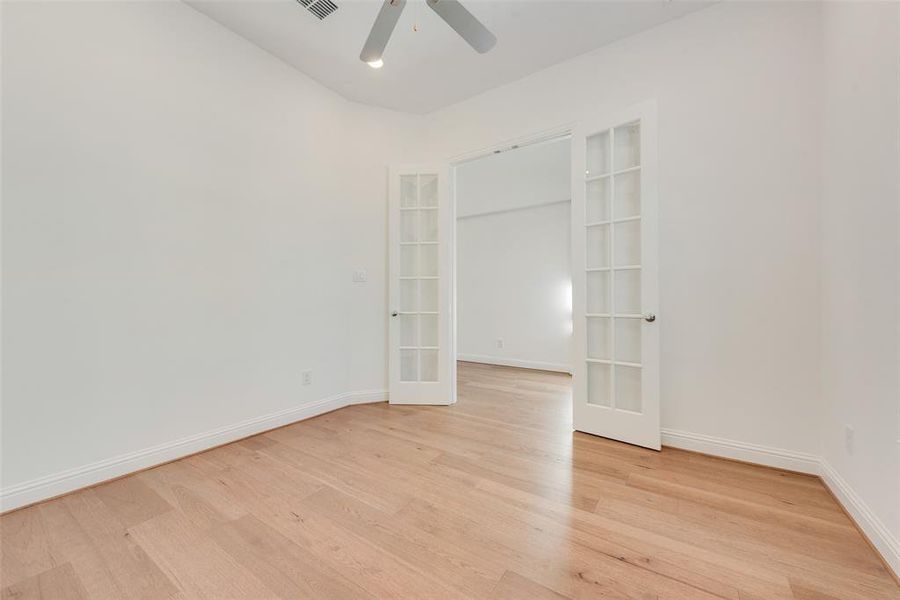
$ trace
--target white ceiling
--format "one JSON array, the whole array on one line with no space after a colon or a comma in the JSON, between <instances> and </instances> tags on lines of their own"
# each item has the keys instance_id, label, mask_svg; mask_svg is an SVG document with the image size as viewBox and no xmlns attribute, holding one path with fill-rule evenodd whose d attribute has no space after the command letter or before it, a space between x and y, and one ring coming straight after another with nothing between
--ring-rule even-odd
<instances>
[{"instance_id":1,"label":"white ceiling","mask_svg":"<svg viewBox=\"0 0 900 600\"><path fill-rule=\"evenodd\" d=\"M383 68L375 71L357 58L381 4L380 0L334 0L340 9L321 22L294 0L187 0L191 6L350 100L415 113L427 113L524 76L561 61L709 5L709 0L632 1L462 0L468 9L498 36L498 45L487 54L478 55L421 0L410 0L385 51Z\"/></svg>"}]
</instances>

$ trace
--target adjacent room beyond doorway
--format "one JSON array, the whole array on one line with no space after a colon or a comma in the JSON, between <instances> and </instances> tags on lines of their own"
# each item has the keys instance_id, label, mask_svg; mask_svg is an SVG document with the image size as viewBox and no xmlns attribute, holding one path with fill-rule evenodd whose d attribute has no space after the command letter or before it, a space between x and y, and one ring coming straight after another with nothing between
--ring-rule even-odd
<instances>
[{"instance_id":1,"label":"adjacent room beyond doorway","mask_svg":"<svg viewBox=\"0 0 900 600\"><path fill-rule=\"evenodd\" d=\"M458 344L458 358L463 361L565 372L571 372L572 311L570 259L570 202L571 194L570 143L568 139L556 139L498 153L464 163L456 168Z\"/></svg>"}]
</instances>

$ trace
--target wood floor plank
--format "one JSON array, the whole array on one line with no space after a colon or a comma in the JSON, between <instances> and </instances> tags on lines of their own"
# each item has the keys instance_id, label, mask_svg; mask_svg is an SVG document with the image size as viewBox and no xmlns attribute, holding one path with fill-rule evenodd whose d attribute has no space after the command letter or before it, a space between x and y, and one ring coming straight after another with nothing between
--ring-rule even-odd
<instances>
[{"instance_id":1,"label":"wood floor plank","mask_svg":"<svg viewBox=\"0 0 900 600\"><path fill-rule=\"evenodd\" d=\"M119 520L125 528L135 525L172 509L172 507L160 496L145 484L140 477L132 476L118 479L94 489L96 495Z\"/></svg>"},{"instance_id":2,"label":"wood floor plank","mask_svg":"<svg viewBox=\"0 0 900 600\"><path fill-rule=\"evenodd\" d=\"M328 518L357 535L364 536L383 551L397 557L421 571L424 576L435 576L472 597L487 597L501 576L505 569L497 563L474 560L465 551L461 551L422 530L406 527L398 520L369 506L335 490L326 488L303 501L303 505Z\"/></svg>"},{"instance_id":3,"label":"wood floor plank","mask_svg":"<svg viewBox=\"0 0 900 600\"><path fill-rule=\"evenodd\" d=\"M310 551L319 563L339 572L365 589L378 598L393 598L454 599L468 597L452 587L450 583L423 576L419 570L397 557L387 553L365 535L360 536L311 509L296 502L291 504L269 505L261 511L260 518L290 540Z\"/></svg>"},{"instance_id":4,"label":"wood floor plank","mask_svg":"<svg viewBox=\"0 0 900 600\"><path fill-rule=\"evenodd\" d=\"M73 566L69 563L61 565L4 588L0 597L4 600L89 600L88 594L76 576Z\"/></svg>"},{"instance_id":5,"label":"wood floor plank","mask_svg":"<svg viewBox=\"0 0 900 600\"><path fill-rule=\"evenodd\" d=\"M135 542L116 516L96 494L94 489L87 489L38 506L45 518L54 549L75 568L78 577L91 597L154 600L167 598L178 590L173 583ZM168 511L161 514L172 514Z\"/></svg>"},{"instance_id":6,"label":"wood floor plank","mask_svg":"<svg viewBox=\"0 0 900 600\"><path fill-rule=\"evenodd\" d=\"M792 589L794 594L795 600L837 600L837 597L823 591L818 590L814 588L819 586L810 587L796 582L792 582Z\"/></svg>"},{"instance_id":7,"label":"wood floor plank","mask_svg":"<svg viewBox=\"0 0 900 600\"><path fill-rule=\"evenodd\" d=\"M278 598L277 594L266 587L262 581L236 561L218 545L210 535L196 528L189 519L175 511L169 511L131 528L130 534L159 567L189 598L250 598L265 600Z\"/></svg>"},{"instance_id":8,"label":"wood floor plank","mask_svg":"<svg viewBox=\"0 0 900 600\"><path fill-rule=\"evenodd\" d=\"M438 520L456 519L452 529L466 530L470 535L474 532L490 532L490 537L510 549L520 549L512 564L522 572L534 573L544 568L544 563L553 564L559 553L582 558L573 564L582 565L575 571L583 582L588 582L584 565L590 565L591 569L601 564L605 571L619 572L622 579L632 580L631 575L640 570L644 571L632 587L639 590L644 583L657 593L681 591L697 597L712 596L736 599L737 595L736 587L704 576L702 570L691 570L697 563L686 569L665 560L666 556L655 548L656 553L646 553L632 543L630 547L619 540L609 540L598 534L598 528L584 535L577 529L573 529L572 518L577 514L591 515L584 511L560 510L565 517L557 519L544 514L543 506L556 504L543 498L522 491L505 489L502 497L475 492L464 502L447 497L437 501L437 505L426 507L425 519ZM571 570L557 564L556 582L560 574L571 574ZM536 501L528 507L528 500L508 502L509 496L517 496ZM471 504L483 507L478 513L470 514L468 508ZM603 582L604 589L610 587L610 582ZM525 561L516 560L524 554ZM590 581L594 586L599 581Z\"/></svg>"},{"instance_id":9,"label":"wood floor plank","mask_svg":"<svg viewBox=\"0 0 900 600\"><path fill-rule=\"evenodd\" d=\"M525 598L532 600L566 600L570 598L557 593L513 571L507 570L498 582L492 592L492 598L496 600L519 600Z\"/></svg>"},{"instance_id":10,"label":"wood floor plank","mask_svg":"<svg viewBox=\"0 0 900 600\"><path fill-rule=\"evenodd\" d=\"M768 494L756 493L745 490L734 490L725 485L699 478L693 478L677 475L647 471L642 473L632 473L628 479L629 485L689 500L714 507L724 507L739 514L759 515L768 520L778 520L779 524L799 530L815 529L819 533L853 533L855 529L842 513L823 509L813 506L799 506L795 504L782 502Z\"/></svg>"},{"instance_id":11,"label":"wood floor plank","mask_svg":"<svg viewBox=\"0 0 900 600\"><path fill-rule=\"evenodd\" d=\"M658 528L652 520L632 524L581 511L574 513L564 510L546 500L514 490L503 489L493 490L491 485L485 484L484 489L509 504L515 509L530 512L532 516L524 515L519 517L545 529L544 520L550 520L569 528L571 538L578 543L608 554L621 556L634 564L686 582L724 597L733 597L737 584L750 585L753 589L764 591L770 598L783 597L790 598L788 578L779 571L729 556L718 548L710 550L692 540L683 540L682 531Z\"/></svg>"},{"instance_id":12,"label":"wood floor plank","mask_svg":"<svg viewBox=\"0 0 900 600\"><path fill-rule=\"evenodd\" d=\"M570 378L563 374L460 362L458 377L459 402L449 407L358 405L323 415L0 517L0 577L3 599L51 598L144 600L349 598L477 599L774 600L900 600L900 588L818 478L671 449L656 452L572 431Z\"/></svg>"},{"instance_id":13,"label":"wood floor plank","mask_svg":"<svg viewBox=\"0 0 900 600\"><path fill-rule=\"evenodd\" d=\"M0 517L0 584L9 585L51 569L61 562L54 556L55 550L50 542L49 533L39 506L31 506Z\"/></svg>"},{"instance_id":14,"label":"wood floor plank","mask_svg":"<svg viewBox=\"0 0 900 600\"><path fill-rule=\"evenodd\" d=\"M220 481L204 476L202 472L185 461L178 461L136 475L170 504L201 529L207 529L221 523L229 521L245 516L248 512L238 501L231 497Z\"/></svg>"},{"instance_id":15,"label":"wood floor plank","mask_svg":"<svg viewBox=\"0 0 900 600\"><path fill-rule=\"evenodd\" d=\"M278 443L262 451L280 461L291 464L294 468L326 485L345 492L387 512L395 512L410 499L401 493L387 481L368 472L343 464L338 464L337 460L323 458L296 448L288 442Z\"/></svg>"},{"instance_id":16,"label":"wood floor plank","mask_svg":"<svg viewBox=\"0 0 900 600\"><path fill-rule=\"evenodd\" d=\"M370 599L374 598L360 586L320 562L315 555L291 541L266 524L249 515L219 526L212 533L213 539L239 563L253 573L283 599L332 598L337 600L350 599Z\"/></svg>"}]
</instances>

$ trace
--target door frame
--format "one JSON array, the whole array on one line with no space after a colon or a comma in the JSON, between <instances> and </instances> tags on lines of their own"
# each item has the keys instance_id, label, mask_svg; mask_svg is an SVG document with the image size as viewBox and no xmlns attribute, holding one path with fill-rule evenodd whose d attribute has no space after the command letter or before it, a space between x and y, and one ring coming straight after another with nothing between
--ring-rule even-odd
<instances>
[{"instance_id":1,"label":"door frame","mask_svg":"<svg viewBox=\"0 0 900 600\"><path fill-rule=\"evenodd\" d=\"M450 273L451 299L450 322L452 358L451 378L452 402L457 401L457 350L458 346L457 283L457 187L456 182L457 168L463 164L499 153L523 147L537 145L569 138L577 126L577 122L570 122L556 127L529 133L481 148L449 157L445 161L449 168L449 200L452 222L452 233L449 238L451 263ZM574 347L574 336L569 342L569 354L571 358ZM569 250L571 254L571 242Z\"/></svg>"}]
</instances>

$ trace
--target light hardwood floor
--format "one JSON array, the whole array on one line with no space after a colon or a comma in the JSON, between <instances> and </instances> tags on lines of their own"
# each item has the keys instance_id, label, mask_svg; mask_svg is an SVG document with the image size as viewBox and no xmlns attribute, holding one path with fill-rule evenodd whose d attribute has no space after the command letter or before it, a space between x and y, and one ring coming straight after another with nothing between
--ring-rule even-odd
<instances>
[{"instance_id":1,"label":"light hardwood floor","mask_svg":"<svg viewBox=\"0 0 900 600\"><path fill-rule=\"evenodd\" d=\"M391 407L385 404L350 407L0 517L3 598L149 599L226 598L505 598L521 600L546 598L879 600L900 598L900 588L817 478L726 461L670 449L658 453L570 431L570 380L565 375L462 363L459 370L459 402L453 407Z\"/></svg>"}]
</instances>

